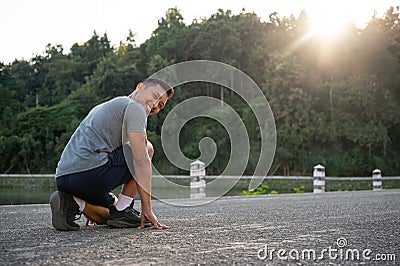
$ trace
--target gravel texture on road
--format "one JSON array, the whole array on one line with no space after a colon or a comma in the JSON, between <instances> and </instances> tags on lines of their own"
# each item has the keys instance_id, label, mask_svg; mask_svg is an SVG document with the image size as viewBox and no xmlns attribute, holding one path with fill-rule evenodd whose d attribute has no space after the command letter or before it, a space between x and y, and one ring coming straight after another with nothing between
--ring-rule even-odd
<instances>
[{"instance_id":1,"label":"gravel texture on road","mask_svg":"<svg viewBox=\"0 0 400 266\"><path fill-rule=\"evenodd\" d=\"M181 265L213 265L218 264L243 265L329 264L360 264L395 265L400 263L400 190L376 191L340 192L272 195L268 196L224 197L210 203L195 207L180 207L158 201L153 202L154 211L161 222L170 226L169 230L142 229L112 229L106 226L86 226L83 216L78 222L82 229L75 232L59 232L52 228L49 204L0 206L0 265L19 265L23 264L40 265ZM309 250L315 250L316 254L314 261ZM172 200L178 206L181 200ZM366 249L366 258L361 256ZM356 250L361 258L357 258Z\"/></svg>"}]
</instances>

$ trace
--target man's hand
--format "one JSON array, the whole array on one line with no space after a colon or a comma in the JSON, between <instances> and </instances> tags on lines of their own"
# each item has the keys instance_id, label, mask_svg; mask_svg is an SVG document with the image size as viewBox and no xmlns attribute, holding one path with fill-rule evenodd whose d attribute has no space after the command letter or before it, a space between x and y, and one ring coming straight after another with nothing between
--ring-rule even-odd
<instances>
[{"instance_id":1,"label":"man's hand","mask_svg":"<svg viewBox=\"0 0 400 266\"><path fill-rule=\"evenodd\" d=\"M169 227L165 225L159 223L157 218L153 213L152 211L147 211L142 209L141 216L141 224L139 228L139 229L143 229L147 221L150 221L156 229L168 229Z\"/></svg>"}]
</instances>

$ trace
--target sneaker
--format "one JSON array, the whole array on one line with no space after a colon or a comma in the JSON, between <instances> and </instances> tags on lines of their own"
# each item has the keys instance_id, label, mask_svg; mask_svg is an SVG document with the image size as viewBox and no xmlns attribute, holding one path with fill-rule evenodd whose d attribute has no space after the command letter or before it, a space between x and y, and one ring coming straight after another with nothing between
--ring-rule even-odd
<instances>
[{"instance_id":1,"label":"sneaker","mask_svg":"<svg viewBox=\"0 0 400 266\"><path fill-rule=\"evenodd\" d=\"M114 228L130 228L139 227L141 224L141 219L140 212L136 210L132 207L132 205L128 207L123 210L119 211L113 205L109 207L110 213L110 217L107 221L107 225Z\"/></svg>"},{"instance_id":2,"label":"sneaker","mask_svg":"<svg viewBox=\"0 0 400 266\"><path fill-rule=\"evenodd\" d=\"M107 225L114 228L136 228L140 226L141 224L141 217L140 212L133 208L134 200L130 205L130 206L125 209L121 211L118 211L112 204L109 208L110 212L110 217L107 221ZM147 221L144 227L151 227L152 225L150 221Z\"/></svg>"},{"instance_id":3,"label":"sneaker","mask_svg":"<svg viewBox=\"0 0 400 266\"><path fill-rule=\"evenodd\" d=\"M55 191L50 197L50 205L52 213L52 224L55 229L62 231L76 231L80 229L79 225L75 223L75 216L80 214L78 205L73 198L72 195L59 191Z\"/></svg>"}]
</instances>

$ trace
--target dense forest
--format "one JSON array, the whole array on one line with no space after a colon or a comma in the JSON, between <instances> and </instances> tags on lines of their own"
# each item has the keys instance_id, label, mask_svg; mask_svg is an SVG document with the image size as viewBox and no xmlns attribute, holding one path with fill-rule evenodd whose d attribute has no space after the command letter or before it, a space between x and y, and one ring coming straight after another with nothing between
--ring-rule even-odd
<instances>
[{"instance_id":1,"label":"dense forest","mask_svg":"<svg viewBox=\"0 0 400 266\"><path fill-rule=\"evenodd\" d=\"M136 45L133 31L128 32L126 40L113 47L106 34L102 36L94 32L92 37L82 44L75 43L67 54L61 45L48 44L44 53L27 60L16 60L11 63L0 63L0 173L54 173L60 155L69 138L84 117L94 105L116 96L129 94L139 82L168 65L189 60L202 59L220 61L240 69L252 78L262 90L269 102L275 118L277 137L275 158L269 174L281 175L310 174L314 165L318 163L325 165L329 176L370 176L373 168L380 168L384 175L400 175L400 38L399 7L391 7L383 17L372 17L365 28L360 29L350 23L338 36L330 38L310 34L310 24L305 11L298 16L282 17L273 12L265 22L256 14L243 11L239 14L220 9L208 18L195 20L189 25L185 24L181 12L176 8L169 9L149 38L140 45ZM183 152L187 157L195 159L199 156L198 142L205 136L211 136L217 144L218 154L207 170L208 174L216 175L222 172L229 157L230 143L226 143L225 129L211 119L199 118L187 123L181 133L179 141ZM166 114L178 103L197 94L221 98L221 88L213 84L193 83L176 87L176 94L162 112L148 121L148 137L156 145L154 164L162 174L188 174L169 163L160 144L161 127ZM234 107L246 124L251 140L252 151L246 174L251 174L258 159L259 133L247 106L231 91L222 88L225 102Z\"/></svg>"}]
</instances>

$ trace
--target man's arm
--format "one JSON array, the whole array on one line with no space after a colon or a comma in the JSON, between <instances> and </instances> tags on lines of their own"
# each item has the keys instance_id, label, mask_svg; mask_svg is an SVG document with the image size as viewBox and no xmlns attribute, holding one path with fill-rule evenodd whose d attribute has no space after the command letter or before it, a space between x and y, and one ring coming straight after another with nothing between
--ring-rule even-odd
<instances>
[{"instance_id":1,"label":"man's arm","mask_svg":"<svg viewBox=\"0 0 400 266\"><path fill-rule=\"evenodd\" d=\"M168 228L168 227L159 223L156 216L152 213L151 198L151 161L148 153L147 146L147 138L145 133L139 132L129 132L128 135L133 157L133 164L135 172L135 178L138 186L138 192L140 196L142 205L142 210L141 215L142 221L140 228L143 228L148 219L156 228L161 229Z\"/></svg>"}]
</instances>

